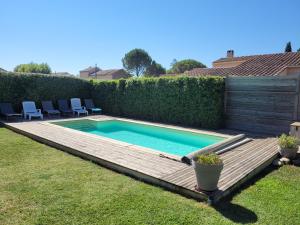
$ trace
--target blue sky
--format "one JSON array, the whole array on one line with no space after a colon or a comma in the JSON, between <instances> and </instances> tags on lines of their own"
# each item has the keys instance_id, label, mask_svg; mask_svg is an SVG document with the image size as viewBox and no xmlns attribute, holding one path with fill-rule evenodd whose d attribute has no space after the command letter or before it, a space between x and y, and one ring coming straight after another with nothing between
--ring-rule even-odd
<instances>
[{"instance_id":1,"label":"blue sky","mask_svg":"<svg viewBox=\"0 0 300 225\"><path fill-rule=\"evenodd\" d=\"M192 58L200 61L210 67L213 60L225 56L226 50L234 49L236 55L246 55L282 52L287 41L291 41L294 50L300 48L300 1L260 0L243 1L239 0L216 1L178 0L89 0L74 1L68 0L12 0L0 2L0 12L0 67L11 70L18 64L32 62L47 62L53 70L59 72L66 71L76 74L80 70L96 63L103 69L118 68L122 67L121 59L125 53L134 48L143 48L158 62L168 68L174 57L178 60Z\"/></svg>"}]
</instances>

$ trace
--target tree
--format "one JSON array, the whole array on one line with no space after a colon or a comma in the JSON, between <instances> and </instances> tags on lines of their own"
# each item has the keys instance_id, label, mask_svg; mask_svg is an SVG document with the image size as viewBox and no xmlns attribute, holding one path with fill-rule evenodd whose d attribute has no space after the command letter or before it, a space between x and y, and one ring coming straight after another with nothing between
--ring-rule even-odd
<instances>
[{"instance_id":1,"label":"tree","mask_svg":"<svg viewBox=\"0 0 300 225\"><path fill-rule=\"evenodd\" d=\"M133 73L138 77L143 74L144 74L145 70L151 65L152 60L148 53L145 50L141 49L134 49L129 52L125 54L124 58L122 60L123 66L125 70L130 73Z\"/></svg>"},{"instance_id":2,"label":"tree","mask_svg":"<svg viewBox=\"0 0 300 225\"><path fill-rule=\"evenodd\" d=\"M291 42L289 42L286 44L285 51L286 52L292 52L292 49Z\"/></svg>"},{"instance_id":3,"label":"tree","mask_svg":"<svg viewBox=\"0 0 300 225\"><path fill-rule=\"evenodd\" d=\"M186 71L193 70L191 69L198 68L206 68L206 66L200 62L192 59L184 59L186 60L176 61L176 62L172 64L172 66L170 70L168 70L168 73L173 73L177 74L180 73L184 73Z\"/></svg>"},{"instance_id":4,"label":"tree","mask_svg":"<svg viewBox=\"0 0 300 225\"><path fill-rule=\"evenodd\" d=\"M300 48L296 51L299 52L300 52Z\"/></svg>"},{"instance_id":5,"label":"tree","mask_svg":"<svg viewBox=\"0 0 300 225\"><path fill-rule=\"evenodd\" d=\"M175 64L177 63L177 59L174 58L171 63L170 65L171 69L174 65Z\"/></svg>"},{"instance_id":6,"label":"tree","mask_svg":"<svg viewBox=\"0 0 300 225\"><path fill-rule=\"evenodd\" d=\"M15 72L32 73L36 73L49 74L51 73L51 69L48 64L44 63L38 64L33 62L28 64L23 64L17 65L14 69Z\"/></svg>"},{"instance_id":7,"label":"tree","mask_svg":"<svg viewBox=\"0 0 300 225\"><path fill-rule=\"evenodd\" d=\"M162 74L165 74L166 73L166 69L160 64L156 63L157 62L153 60L151 63L151 65L147 67L146 71L145 72L145 76L158 76Z\"/></svg>"}]
</instances>

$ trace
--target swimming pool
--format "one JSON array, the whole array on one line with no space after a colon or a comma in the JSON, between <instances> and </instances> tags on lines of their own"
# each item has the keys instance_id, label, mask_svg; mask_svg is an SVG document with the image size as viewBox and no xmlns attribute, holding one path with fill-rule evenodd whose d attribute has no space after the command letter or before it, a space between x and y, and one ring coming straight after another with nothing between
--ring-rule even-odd
<instances>
[{"instance_id":1,"label":"swimming pool","mask_svg":"<svg viewBox=\"0 0 300 225\"><path fill-rule=\"evenodd\" d=\"M179 156L181 157L189 154L195 151L223 141L227 138L217 136L174 129L151 125L120 120L110 120L100 121L85 119L78 120L55 122L53 124L72 129L120 141L152 149L169 154Z\"/></svg>"}]
</instances>

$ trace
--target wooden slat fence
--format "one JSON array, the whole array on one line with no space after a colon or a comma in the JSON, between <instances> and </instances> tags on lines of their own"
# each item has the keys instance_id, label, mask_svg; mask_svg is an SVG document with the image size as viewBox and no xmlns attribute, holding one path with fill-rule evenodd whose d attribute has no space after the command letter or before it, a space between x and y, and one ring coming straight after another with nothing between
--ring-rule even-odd
<instances>
[{"instance_id":1,"label":"wooden slat fence","mask_svg":"<svg viewBox=\"0 0 300 225\"><path fill-rule=\"evenodd\" d=\"M227 128L242 130L250 132L258 132L278 135L283 132L288 132L290 123L299 119L300 108L299 99L299 76L287 77L279 77L226 77L225 100L225 111L227 118Z\"/></svg>"}]
</instances>

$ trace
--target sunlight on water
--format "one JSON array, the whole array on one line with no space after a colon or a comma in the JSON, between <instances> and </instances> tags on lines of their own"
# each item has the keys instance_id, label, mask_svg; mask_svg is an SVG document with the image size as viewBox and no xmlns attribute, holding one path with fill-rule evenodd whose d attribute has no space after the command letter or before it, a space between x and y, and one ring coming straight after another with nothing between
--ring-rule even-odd
<instances>
[{"instance_id":1,"label":"sunlight on water","mask_svg":"<svg viewBox=\"0 0 300 225\"><path fill-rule=\"evenodd\" d=\"M173 129L166 128L136 123L117 120L97 121L84 119L82 120L78 120L52 123L54 124L73 129L109 138L157 150L167 153L180 156L184 156L194 151L219 142L224 140L226 138L211 135L201 134Z\"/></svg>"}]
</instances>

